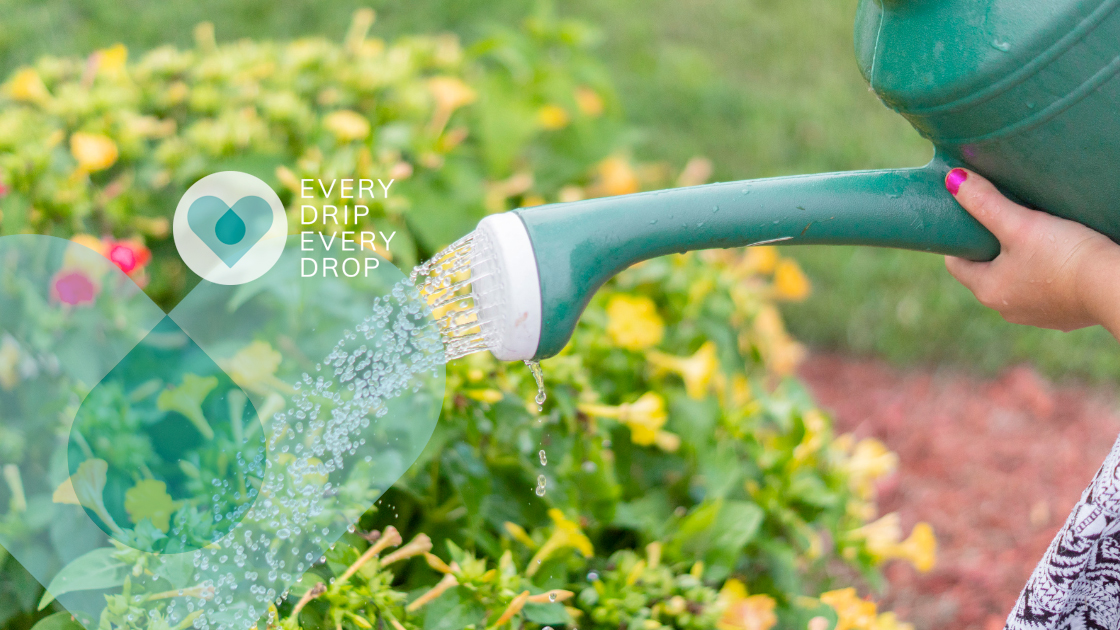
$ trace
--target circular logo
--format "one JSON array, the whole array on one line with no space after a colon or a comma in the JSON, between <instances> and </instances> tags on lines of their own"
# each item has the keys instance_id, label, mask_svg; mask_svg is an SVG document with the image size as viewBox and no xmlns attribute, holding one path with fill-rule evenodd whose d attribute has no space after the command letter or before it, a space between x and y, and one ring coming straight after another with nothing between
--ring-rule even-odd
<instances>
[{"instance_id":1,"label":"circular logo","mask_svg":"<svg viewBox=\"0 0 1120 630\"><path fill-rule=\"evenodd\" d=\"M189 268L204 279L213 283L227 285L243 284L258 278L272 268L283 252L288 230L286 213L279 198L265 182L252 175L234 171L223 171L206 176L190 187L182 197L175 211L173 222L174 241L180 255Z\"/></svg>"}]
</instances>

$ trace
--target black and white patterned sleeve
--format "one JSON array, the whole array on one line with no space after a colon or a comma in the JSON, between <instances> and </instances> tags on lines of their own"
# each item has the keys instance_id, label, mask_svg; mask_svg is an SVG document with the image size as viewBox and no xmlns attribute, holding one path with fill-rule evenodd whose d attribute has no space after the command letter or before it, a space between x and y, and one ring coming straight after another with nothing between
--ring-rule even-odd
<instances>
[{"instance_id":1,"label":"black and white patterned sleeve","mask_svg":"<svg viewBox=\"0 0 1120 630\"><path fill-rule=\"evenodd\" d=\"M1120 439L1118 439L1105 461L1030 577L1008 619L1004 630L1120 630Z\"/></svg>"}]
</instances>

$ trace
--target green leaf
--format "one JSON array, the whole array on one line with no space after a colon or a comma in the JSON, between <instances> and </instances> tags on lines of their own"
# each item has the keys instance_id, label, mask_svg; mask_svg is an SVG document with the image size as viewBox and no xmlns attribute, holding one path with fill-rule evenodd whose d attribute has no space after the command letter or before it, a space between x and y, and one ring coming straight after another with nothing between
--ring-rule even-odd
<instances>
[{"instance_id":1,"label":"green leaf","mask_svg":"<svg viewBox=\"0 0 1120 630\"><path fill-rule=\"evenodd\" d=\"M31 630L84 630L83 626L73 619L72 615L68 612L60 612L51 615L41 620L34 625Z\"/></svg>"},{"instance_id":2,"label":"green leaf","mask_svg":"<svg viewBox=\"0 0 1120 630\"><path fill-rule=\"evenodd\" d=\"M527 620L542 626L566 626L572 624L573 620L561 603L539 603L527 602L522 610Z\"/></svg>"},{"instance_id":3,"label":"green leaf","mask_svg":"<svg viewBox=\"0 0 1120 630\"><path fill-rule=\"evenodd\" d=\"M39 605L39 610L43 610L58 596L74 591L107 589L123 585L127 573L125 564L114 558L115 548L101 548L83 555L64 567L51 581Z\"/></svg>"},{"instance_id":4,"label":"green leaf","mask_svg":"<svg viewBox=\"0 0 1120 630\"><path fill-rule=\"evenodd\" d=\"M764 512L760 507L750 501L732 501L719 500L705 502L698 506L684 519L670 541L668 551L679 558L694 560L701 557L707 564L732 569L744 546L754 538L763 520Z\"/></svg>"},{"instance_id":5,"label":"green leaf","mask_svg":"<svg viewBox=\"0 0 1120 630\"><path fill-rule=\"evenodd\" d=\"M486 609L472 597L470 592L461 587L448 591L425 607L425 615L423 625L423 630L459 630L473 624L481 624L486 616Z\"/></svg>"}]
</instances>

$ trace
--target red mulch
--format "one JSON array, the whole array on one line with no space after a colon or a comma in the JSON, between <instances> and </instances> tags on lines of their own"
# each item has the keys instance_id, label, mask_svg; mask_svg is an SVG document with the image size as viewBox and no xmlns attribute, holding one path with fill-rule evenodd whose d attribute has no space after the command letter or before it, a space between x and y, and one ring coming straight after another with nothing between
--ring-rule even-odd
<instances>
[{"instance_id":1,"label":"red mulch","mask_svg":"<svg viewBox=\"0 0 1120 630\"><path fill-rule=\"evenodd\" d=\"M800 373L821 405L834 413L837 430L880 439L900 456L899 472L880 486L880 513L899 511L906 533L918 520L931 523L939 541L938 565L924 576L904 562L892 562L884 568L890 584L880 600L883 608L893 610L921 630L998 630L1002 626L1026 579L1110 449L1120 429L1115 397L1106 390L1050 383L1026 367L1015 368L990 381L951 371L899 371L879 361L818 354L805 361Z\"/></svg>"}]
</instances>

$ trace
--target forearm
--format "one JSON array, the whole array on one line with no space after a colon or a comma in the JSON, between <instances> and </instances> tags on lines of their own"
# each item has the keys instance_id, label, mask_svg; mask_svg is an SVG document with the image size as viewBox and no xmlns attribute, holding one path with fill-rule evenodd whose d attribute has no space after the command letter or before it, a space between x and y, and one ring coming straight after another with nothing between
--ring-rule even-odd
<instances>
[{"instance_id":1,"label":"forearm","mask_svg":"<svg viewBox=\"0 0 1120 630\"><path fill-rule=\"evenodd\" d=\"M1115 339L1120 340L1120 246L1109 242L1107 247L1101 247L1090 255L1087 267L1079 281L1078 291L1085 308L1092 316L1095 321L1110 332Z\"/></svg>"}]
</instances>

